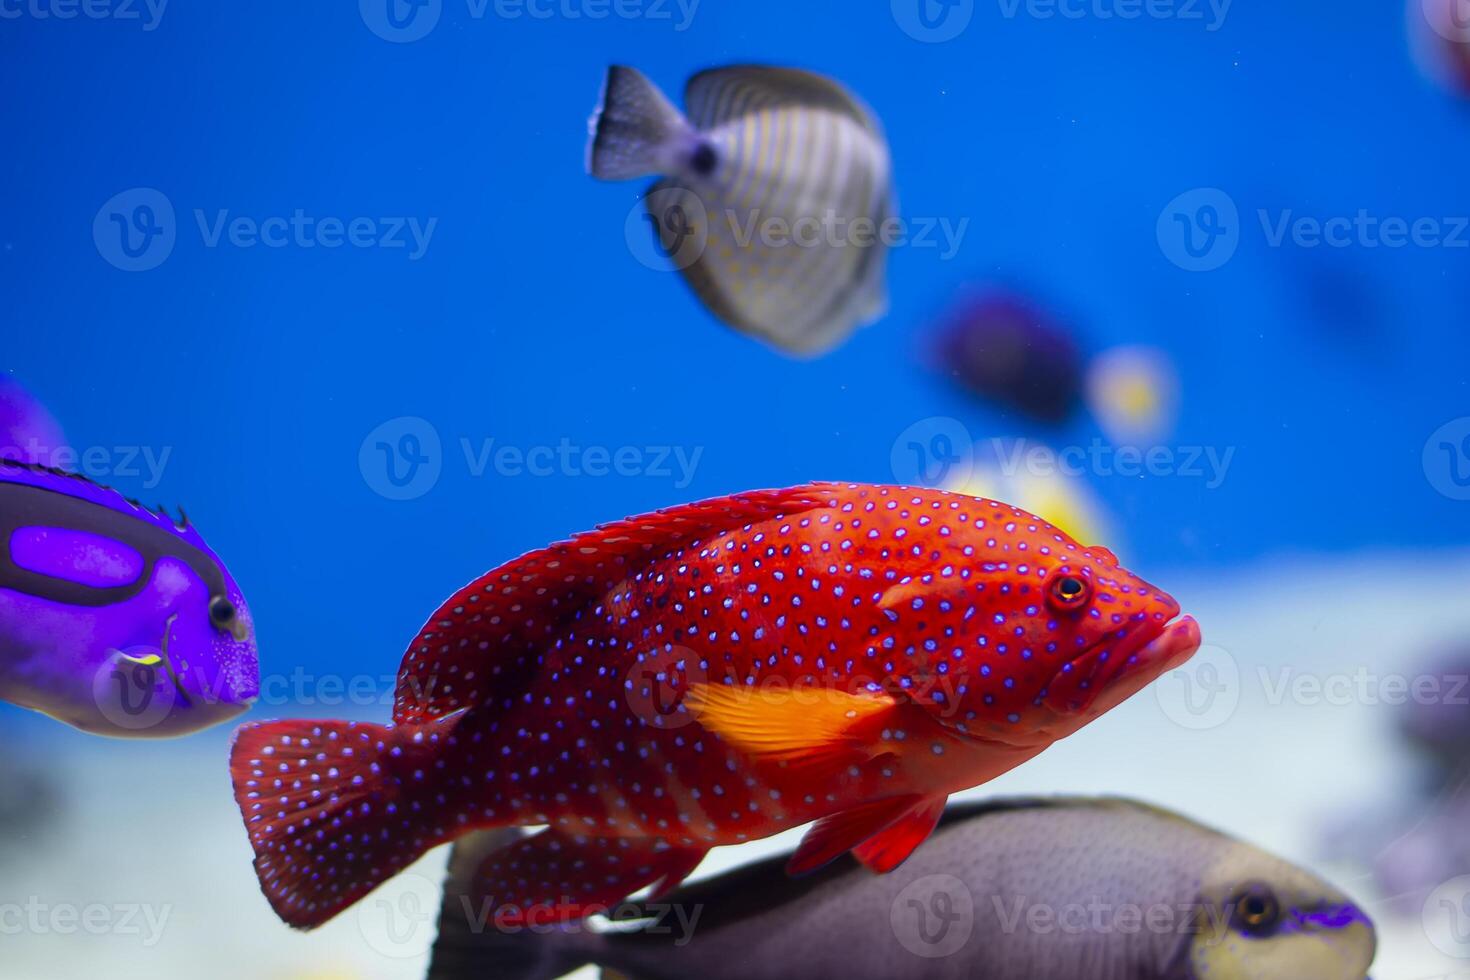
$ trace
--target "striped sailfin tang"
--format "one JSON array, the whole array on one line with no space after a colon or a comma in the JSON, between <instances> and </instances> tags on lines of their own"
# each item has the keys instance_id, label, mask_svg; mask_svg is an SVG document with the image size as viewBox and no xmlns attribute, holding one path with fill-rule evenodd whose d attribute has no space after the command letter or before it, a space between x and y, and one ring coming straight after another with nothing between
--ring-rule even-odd
<instances>
[{"instance_id":1,"label":"striped sailfin tang","mask_svg":"<svg viewBox=\"0 0 1470 980\"><path fill-rule=\"evenodd\" d=\"M818 354L841 342L857 325L873 320L886 309L882 223L891 216L891 167L886 144L872 114L835 81L795 69L741 67L706 71L692 78L686 91L686 111L719 162L710 173L676 173L657 184L651 197L667 216L670 202L677 202L679 215L700 218L699 232L690 220L658 221L666 245L684 249L674 259L701 300L721 320L793 354ZM854 241L853 221L864 223L862 237Z\"/></svg>"},{"instance_id":2,"label":"striped sailfin tang","mask_svg":"<svg viewBox=\"0 0 1470 980\"><path fill-rule=\"evenodd\" d=\"M685 108L687 116L696 127L707 130L760 109L799 106L815 109L824 109L846 115L875 132L880 131L874 115L845 88L830 78L800 69L747 65L708 70L695 75L686 83Z\"/></svg>"}]
</instances>

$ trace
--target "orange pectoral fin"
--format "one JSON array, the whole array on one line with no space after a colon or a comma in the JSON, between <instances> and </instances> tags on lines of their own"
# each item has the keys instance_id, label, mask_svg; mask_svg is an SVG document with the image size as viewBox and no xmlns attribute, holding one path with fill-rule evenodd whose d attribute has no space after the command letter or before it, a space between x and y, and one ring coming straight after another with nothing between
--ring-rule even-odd
<instances>
[{"instance_id":1,"label":"orange pectoral fin","mask_svg":"<svg viewBox=\"0 0 1470 980\"><path fill-rule=\"evenodd\" d=\"M947 797L926 798L888 827L853 849L854 856L869 869L880 874L895 870L931 834L943 813Z\"/></svg>"},{"instance_id":2,"label":"orange pectoral fin","mask_svg":"<svg viewBox=\"0 0 1470 980\"><path fill-rule=\"evenodd\" d=\"M873 756L875 749L869 726L896 709L898 702L886 695L856 695L834 690L807 688L772 690L721 684L694 684L687 691L682 702L700 724L737 749L759 759L801 765L843 765Z\"/></svg>"},{"instance_id":3,"label":"orange pectoral fin","mask_svg":"<svg viewBox=\"0 0 1470 980\"><path fill-rule=\"evenodd\" d=\"M913 794L876 800L821 818L806 834L785 867L789 875L798 876L814 871L886 830L917 806L928 801L926 797Z\"/></svg>"}]
</instances>

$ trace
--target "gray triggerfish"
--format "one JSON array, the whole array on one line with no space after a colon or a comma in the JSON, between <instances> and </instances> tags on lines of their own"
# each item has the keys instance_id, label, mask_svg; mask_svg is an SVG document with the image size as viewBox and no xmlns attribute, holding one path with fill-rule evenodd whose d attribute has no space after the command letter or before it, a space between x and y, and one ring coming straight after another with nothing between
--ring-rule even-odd
<instances>
[{"instance_id":1,"label":"gray triggerfish","mask_svg":"<svg viewBox=\"0 0 1470 980\"><path fill-rule=\"evenodd\" d=\"M238 585L188 521L157 513L81 476L14 460L0 460L0 698L38 711L86 732L119 737L156 738L183 735L223 722L243 712L259 695L259 671L251 617Z\"/></svg>"},{"instance_id":2,"label":"gray triggerfish","mask_svg":"<svg viewBox=\"0 0 1470 980\"><path fill-rule=\"evenodd\" d=\"M476 848L504 843L477 835L456 845L429 980L549 980L589 964L632 980L761 980L796 977L827 977L857 980L1363 980L1376 952L1376 931L1367 916L1342 893L1299 867L1177 815L1126 800L1057 798L959 804L950 808L934 837L897 870L878 877L847 856L804 878L788 878L781 857L748 865L653 900L608 909L611 927L596 932L574 925L504 928L471 899Z\"/></svg>"},{"instance_id":3,"label":"gray triggerfish","mask_svg":"<svg viewBox=\"0 0 1470 980\"><path fill-rule=\"evenodd\" d=\"M722 321L794 355L817 355L839 344L858 326L873 322L887 311L885 255L896 239L890 153L876 116L839 83L817 74L790 68L739 66L702 71L687 82L682 114L643 74L619 65L609 70L601 102L591 121L588 170L604 181L659 176L644 200L663 248L705 305Z\"/></svg>"}]
</instances>

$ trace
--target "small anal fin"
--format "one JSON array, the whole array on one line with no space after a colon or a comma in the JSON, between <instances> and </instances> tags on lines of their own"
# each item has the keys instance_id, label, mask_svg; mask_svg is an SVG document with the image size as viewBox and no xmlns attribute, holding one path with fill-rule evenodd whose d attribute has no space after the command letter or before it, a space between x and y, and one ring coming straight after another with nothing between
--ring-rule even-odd
<instances>
[{"instance_id":1,"label":"small anal fin","mask_svg":"<svg viewBox=\"0 0 1470 980\"><path fill-rule=\"evenodd\" d=\"M787 864L787 872L794 876L806 874L819 868L877 835L896 823L909 811L927 801L927 797L911 794L875 800L822 818L807 833Z\"/></svg>"},{"instance_id":2,"label":"small anal fin","mask_svg":"<svg viewBox=\"0 0 1470 980\"><path fill-rule=\"evenodd\" d=\"M931 834L943 813L947 797L940 796L925 799L901 816L896 822L853 849L854 856L869 869L880 874L895 870Z\"/></svg>"},{"instance_id":3,"label":"small anal fin","mask_svg":"<svg viewBox=\"0 0 1470 980\"><path fill-rule=\"evenodd\" d=\"M550 828L490 854L476 873L475 896L489 903L497 922L509 925L542 925L572 921L609 909L644 887L656 883L658 895L668 892L694 870L706 850L677 847L653 838L604 838L576 836Z\"/></svg>"}]
</instances>

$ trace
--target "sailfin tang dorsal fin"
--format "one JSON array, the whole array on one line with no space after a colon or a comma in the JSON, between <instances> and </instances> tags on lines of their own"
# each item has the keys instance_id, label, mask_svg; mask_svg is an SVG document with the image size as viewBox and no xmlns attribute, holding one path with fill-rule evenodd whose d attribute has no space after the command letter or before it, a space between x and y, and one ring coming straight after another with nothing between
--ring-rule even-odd
<instances>
[{"instance_id":1,"label":"sailfin tang dorsal fin","mask_svg":"<svg viewBox=\"0 0 1470 980\"><path fill-rule=\"evenodd\" d=\"M873 113L844 87L830 78L799 69L752 65L711 69L694 75L687 84L685 92L685 108L690 121L700 130L708 130L749 113L771 108L798 106L828 110L848 116L870 131L878 132L879 128Z\"/></svg>"}]
</instances>

